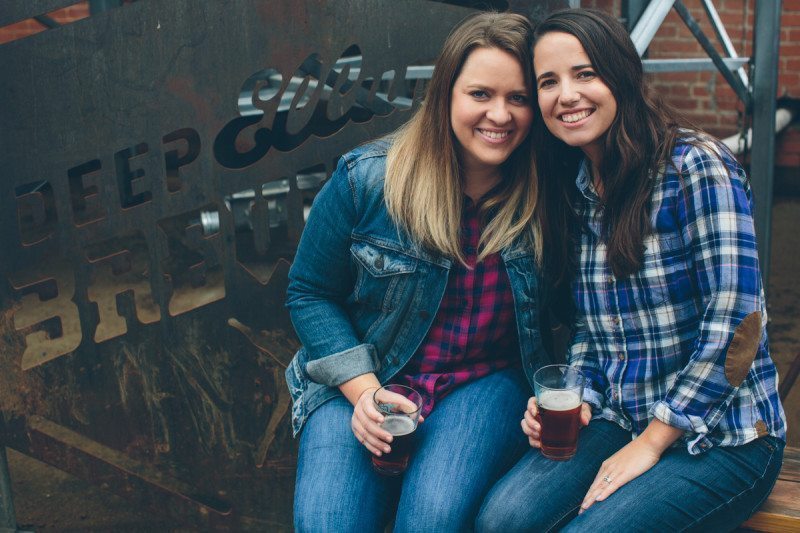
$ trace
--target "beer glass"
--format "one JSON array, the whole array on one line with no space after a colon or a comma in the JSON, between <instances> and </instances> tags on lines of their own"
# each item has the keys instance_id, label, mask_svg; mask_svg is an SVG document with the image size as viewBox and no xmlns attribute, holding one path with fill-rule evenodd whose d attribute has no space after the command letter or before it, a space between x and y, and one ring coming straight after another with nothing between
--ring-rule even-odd
<instances>
[{"instance_id":1,"label":"beer glass","mask_svg":"<svg viewBox=\"0 0 800 533\"><path fill-rule=\"evenodd\" d=\"M541 453L552 460L567 461L576 453L583 390L585 379L580 371L567 365L548 365L540 368L534 375L534 386L538 410L538 419L541 424Z\"/></svg>"},{"instance_id":2,"label":"beer glass","mask_svg":"<svg viewBox=\"0 0 800 533\"><path fill-rule=\"evenodd\" d=\"M390 445L391 451L380 456L372 455L372 463L375 470L381 474L395 476L403 473L407 468L409 457L414 445L414 436L423 402L420 394L410 387L390 384L377 389L373 394L373 401L375 408L385 417L381 427L394 436Z\"/></svg>"}]
</instances>

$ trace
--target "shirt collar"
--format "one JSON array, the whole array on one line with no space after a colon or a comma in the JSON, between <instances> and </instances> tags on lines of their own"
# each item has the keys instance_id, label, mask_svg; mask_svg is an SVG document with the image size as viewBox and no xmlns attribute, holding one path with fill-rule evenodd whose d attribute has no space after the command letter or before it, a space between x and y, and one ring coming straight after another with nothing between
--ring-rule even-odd
<instances>
[{"instance_id":1,"label":"shirt collar","mask_svg":"<svg viewBox=\"0 0 800 533\"><path fill-rule=\"evenodd\" d=\"M599 196L595 189L592 181L588 158L584 157L580 165L575 182L578 189L583 195L587 199L594 202L599 202Z\"/></svg>"}]
</instances>

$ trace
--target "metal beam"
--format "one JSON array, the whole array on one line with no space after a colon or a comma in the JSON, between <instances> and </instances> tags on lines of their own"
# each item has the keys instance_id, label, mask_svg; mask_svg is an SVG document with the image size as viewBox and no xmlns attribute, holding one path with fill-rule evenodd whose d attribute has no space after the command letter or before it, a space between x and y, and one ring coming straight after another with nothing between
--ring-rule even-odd
<instances>
[{"instance_id":1,"label":"metal beam","mask_svg":"<svg viewBox=\"0 0 800 533\"><path fill-rule=\"evenodd\" d=\"M6 451L6 447L0 443L0 531L17 531L15 511L13 501L13 495L8 466Z\"/></svg>"},{"instance_id":2,"label":"metal beam","mask_svg":"<svg viewBox=\"0 0 800 533\"><path fill-rule=\"evenodd\" d=\"M626 27L630 33L633 29L638 22L647 4L647 0L623 0L621 9L623 19L624 17Z\"/></svg>"},{"instance_id":3,"label":"metal beam","mask_svg":"<svg viewBox=\"0 0 800 533\"><path fill-rule=\"evenodd\" d=\"M776 94L778 82L778 53L780 42L780 21L782 0L759 0L755 5L754 50L751 80L753 85L753 142L750 161L750 174L755 200L755 222L761 269L765 291L769 281L773 189L775 146L775 134Z\"/></svg>"},{"instance_id":4,"label":"metal beam","mask_svg":"<svg viewBox=\"0 0 800 533\"><path fill-rule=\"evenodd\" d=\"M643 55L653 38L658 29L662 24L674 4L674 0L651 0L650 2L631 33L631 38L640 56Z\"/></svg>"},{"instance_id":5,"label":"metal beam","mask_svg":"<svg viewBox=\"0 0 800 533\"><path fill-rule=\"evenodd\" d=\"M722 58L689 11L685 6L681 0L677 0L674 4L675 9L701 46L717 67L719 71L729 84L742 102L743 102L748 110L750 107L752 98L747 88L742 82L725 64Z\"/></svg>"},{"instance_id":6,"label":"metal beam","mask_svg":"<svg viewBox=\"0 0 800 533\"><path fill-rule=\"evenodd\" d=\"M703 5L710 20L714 30L727 55L731 58L737 58L739 57L719 15L711 0L703 0ZM749 86L749 81L744 68L738 68L737 73L745 87Z\"/></svg>"},{"instance_id":7,"label":"metal beam","mask_svg":"<svg viewBox=\"0 0 800 533\"><path fill-rule=\"evenodd\" d=\"M718 69L716 65L711 58L690 58L686 59L646 59L642 61L645 72L653 73L658 72L685 72L708 71L717 71ZM722 60L730 69L738 69L749 62L749 58L723 58Z\"/></svg>"}]
</instances>

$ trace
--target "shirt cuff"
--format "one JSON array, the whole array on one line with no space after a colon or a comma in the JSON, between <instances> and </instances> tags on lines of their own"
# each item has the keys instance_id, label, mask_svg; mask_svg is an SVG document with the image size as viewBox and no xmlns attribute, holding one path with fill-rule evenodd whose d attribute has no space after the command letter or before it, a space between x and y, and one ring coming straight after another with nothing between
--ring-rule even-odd
<instances>
[{"instance_id":1,"label":"shirt cuff","mask_svg":"<svg viewBox=\"0 0 800 533\"><path fill-rule=\"evenodd\" d=\"M709 430L703 418L693 415L686 415L670 407L668 403L664 401L658 401L651 407L650 414L657 419L669 425L685 431L688 433L685 437L688 452L692 455L697 455L709 449L712 445L707 437Z\"/></svg>"},{"instance_id":2,"label":"shirt cuff","mask_svg":"<svg viewBox=\"0 0 800 533\"><path fill-rule=\"evenodd\" d=\"M583 391L583 396L582 401L588 403L592 408L593 414L602 411L603 407L604 400L603 395L599 393L590 386L592 384L587 383Z\"/></svg>"},{"instance_id":3,"label":"shirt cuff","mask_svg":"<svg viewBox=\"0 0 800 533\"><path fill-rule=\"evenodd\" d=\"M361 344L349 349L311 361L306 364L306 372L313 381L328 386L335 387L357 376L378 371L380 367L375 347L370 344Z\"/></svg>"}]
</instances>

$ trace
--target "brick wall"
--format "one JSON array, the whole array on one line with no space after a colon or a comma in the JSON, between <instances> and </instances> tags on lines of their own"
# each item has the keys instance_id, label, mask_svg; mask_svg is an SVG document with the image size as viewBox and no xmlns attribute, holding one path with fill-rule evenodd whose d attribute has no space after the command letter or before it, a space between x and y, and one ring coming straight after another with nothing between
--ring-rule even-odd
<instances>
[{"instance_id":1,"label":"brick wall","mask_svg":"<svg viewBox=\"0 0 800 533\"><path fill-rule=\"evenodd\" d=\"M683 112L692 122L713 134L723 137L737 133L741 127L743 107L723 77L717 72L685 73L662 73L649 75L651 83L667 102ZM781 18L781 33L779 55L779 82L776 96L800 99L800 0L784 0ZM649 58L707 57L676 12L672 10L654 37L648 52ZM715 0L714 4L739 56L751 56L752 50L754 9L756 0ZM800 129L795 123L779 135L776 153L776 166L800 168ZM716 47L721 50L700 0L683 0L685 4ZM621 0L590 0L582 2L583 7L595 7L621 16ZM794 122L800 122L800 116Z\"/></svg>"}]
</instances>

